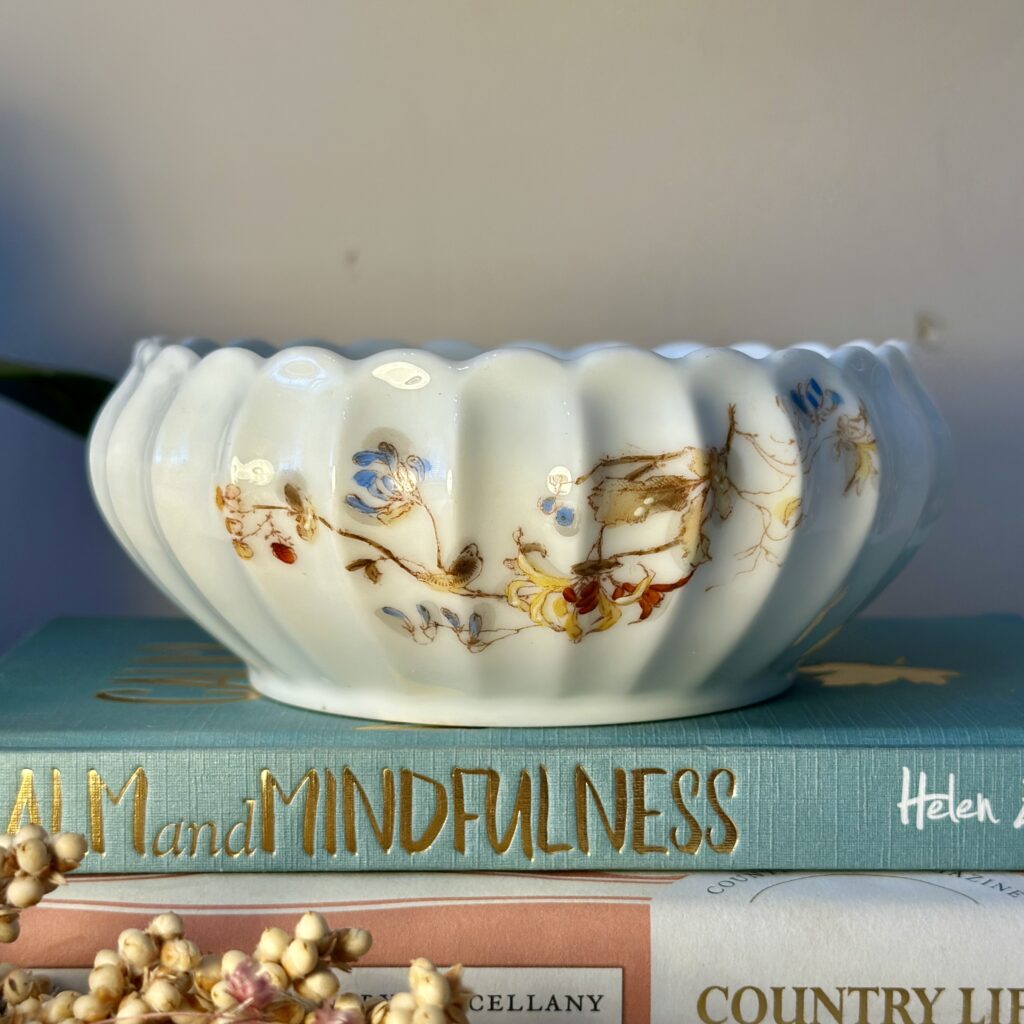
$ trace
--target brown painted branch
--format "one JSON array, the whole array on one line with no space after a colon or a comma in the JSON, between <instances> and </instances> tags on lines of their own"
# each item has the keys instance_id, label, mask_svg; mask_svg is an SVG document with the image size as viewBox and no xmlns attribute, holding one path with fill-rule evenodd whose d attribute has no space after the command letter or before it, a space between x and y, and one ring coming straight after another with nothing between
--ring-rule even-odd
<instances>
[{"instance_id":1,"label":"brown painted branch","mask_svg":"<svg viewBox=\"0 0 1024 1024\"><path fill-rule=\"evenodd\" d=\"M671 549L684 543L684 538L680 536L655 547L619 552L607 556L609 559L614 558L618 559L628 557L641 557L645 555L660 553Z\"/></svg>"},{"instance_id":2,"label":"brown painted branch","mask_svg":"<svg viewBox=\"0 0 1024 1024\"><path fill-rule=\"evenodd\" d=\"M407 563L407 561L385 546L367 537L343 529L335 526L322 515L317 515L317 519L323 526L337 535L363 543L377 551L386 559L394 563L405 572L415 578L420 579L419 573Z\"/></svg>"},{"instance_id":3,"label":"brown painted branch","mask_svg":"<svg viewBox=\"0 0 1024 1024\"><path fill-rule=\"evenodd\" d=\"M436 564L439 569L443 569L440 537L437 522L430 508L420 499L419 503L426 513L430 520L434 535L436 554Z\"/></svg>"},{"instance_id":4,"label":"brown painted branch","mask_svg":"<svg viewBox=\"0 0 1024 1024\"><path fill-rule=\"evenodd\" d=\"M651 467L682 457L689 449L685 448L677 451L664 453L656 455L629 455L602 459L588 472L574 479L576 485L582 484L601 470L613 466L641 463L646 463Z\"/></svg>"}]
</instances>

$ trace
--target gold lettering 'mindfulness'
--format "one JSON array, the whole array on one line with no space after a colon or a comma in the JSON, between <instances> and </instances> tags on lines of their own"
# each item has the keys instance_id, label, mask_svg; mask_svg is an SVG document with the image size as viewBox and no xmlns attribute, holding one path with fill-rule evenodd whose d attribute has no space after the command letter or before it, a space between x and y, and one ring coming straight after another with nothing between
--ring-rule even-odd
<instances>
[{"instance_id":1,"label":"gold lettering 'mindfulness'","mask_svg":"<svg viewBox=\"0 0 1024 1024\"><path fill-rule=\"evenodd\" d=\"M168 859L246 858L298 851L310 860L398 850L412 858L442 844L461 856L518 854L531 861L543 856L571 865L574 854L589 857L602 852L669 861L692 857L704 850L727 858L737 849L741 835L732 807L739 791L738 773L727 767L666 769L661 767L610 768L600 773L578 764L558 771L543 765L506 774L492 767L458 766L441 776L387 767L359 774L348 765L333 769L310 768L297 775L261 769L254 796L238 794L234 812L156 821L151 807L167 807L175 793L155 795L153 778L142 765L114 776L90 767L85 776L85 815L92 852L106 855L112 836L122 836L135 856ZM58 768L49 773L49 786L38 790L37 771L25 767L18 776L7 822L7 832L15 832L27 821L42 825L47 795L51 832L61 831L68 803L79 791Z\"/></svg>"}]
</instances>

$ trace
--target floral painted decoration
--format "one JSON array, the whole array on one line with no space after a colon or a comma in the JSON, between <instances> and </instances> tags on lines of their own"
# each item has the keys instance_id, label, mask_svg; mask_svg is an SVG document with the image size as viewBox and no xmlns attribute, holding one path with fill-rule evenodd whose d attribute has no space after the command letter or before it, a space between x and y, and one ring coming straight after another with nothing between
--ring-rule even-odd
<instances>
[{"instance_id":1,"label":"floral painted decoration","mask_svg":"<svg viewBox=\"0 0 1024 1024\"><path fill-rule=\"evenodd\" d=\"M364 494L351 493L346 496L346 504L357 511L375 517L383 526L395 522L414 508L424 504L418 487L425 480L431 469L430 463L416 455L410 455L403 461L394 445L382 440L376 449L356 452L352 462L361 467L352 478Z\"/></svg>"},{"instance_id":2,"label":"floral painted decoration","mask_svg":"<svg viewBox=\"0 0 1024 1024\"><path fill-rule=\"evenodd\" d=\"M338 526L321 514L297 485L284 485L284 504L249 503L236 484L216 488L215 500L238 556L249 561L254 555L253 541L264 541L275 558L287 565L296 563L298 542L314 542L321 528L364 549L345 565L375 586L389 567L416 579L423 589L423 599L411 610L382 605L379 614L415 642L427 645L448 634L472 654L529 629L540 628L564 635L572 644L625 623L645 623L712 558L709 525L728 520L740 506L752 511L761 528L737 555L737 576L755 572L764 564L780 566L779 547L803 522L802 501L791 484L811 472L823 449L846 465L844 494L859 494L878 478L877 445L864 407L846 413L843 396L811 378L796 384L778 404L789 411L798 428L791 439L766 439L741 428L734 405L728 408L728 429L721 445L608 456L577 477L547 481L554 493L537 500L537 510L563 532L590 526L595 538L586 558L566 568L553 563L546 548L519 527L512 536L513 552L501 562L507 572L501 587L480 586L486 562L477 543L466 543L453 559L446 560L437 520L421 488L431 475L431 463L413 452L404 455L388 440L353 454L355 489L345 496L345 506L373 529L373 534ZM431 555L425 560L400 553L379 539L388 526L411 515L421 516ZM606 532L613 529L617 537L654 517L675 517L668 540L655 545L607 548ZM741 448L744 460L756 459L769 483L743 487L730 467ZM644 564L663 552L675 553L679 569L668 578ZM588 516L566 498L571 486L583 488ZM453 608L452 597L470 601L469 609Z\"/></svg>"}]
</instances>

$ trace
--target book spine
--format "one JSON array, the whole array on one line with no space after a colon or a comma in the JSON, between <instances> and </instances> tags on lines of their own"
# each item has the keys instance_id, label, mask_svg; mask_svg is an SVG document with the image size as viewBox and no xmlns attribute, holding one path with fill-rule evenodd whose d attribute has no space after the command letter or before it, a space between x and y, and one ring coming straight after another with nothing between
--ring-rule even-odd
<instances>
[{"instance_id":1,"label":"book spine","mask_svg":"<svg viewBox=\"0 0 1024 1024\"><path fill-rule=\"evenodd\" d=\"M592 747L532 753L479 749L303 750L263 753L257 750L39 751L0 754L0 808L11 831L30 819L51 829L83 831L90 842L84 870L95 873L206 871L411 870L591 870L956 869L1012 869L1024 866L1024 749L1004 747L930 748L623 749Z\"/></svg>"}]
</instances>

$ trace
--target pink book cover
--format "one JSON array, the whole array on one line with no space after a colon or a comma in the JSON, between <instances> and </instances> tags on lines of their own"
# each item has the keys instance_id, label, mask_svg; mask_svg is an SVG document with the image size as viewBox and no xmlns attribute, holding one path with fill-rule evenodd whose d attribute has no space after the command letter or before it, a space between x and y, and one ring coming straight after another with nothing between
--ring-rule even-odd
<instances>
[{"instance_id":1,"label":"pink book cover","mask_svg":"<svg viewBox=\"0 0 1024 1024\"><path fill-rule=\"evenodd\" d=\"M684 876L676 874L495 874L384 874L173 875L71 876L68 884L22 915L22 937L6 951L6 958L20 965L63 968L91 966L96 949L116 946L117 935L125 928L144 926L154 914L173 908L185 918L187 935L204 950L254 949L263 928L277 925L289 931L304 910L318 910L334 925L365 927L374 934L373 948L360 964L372 967L404 965L418 955L442 965L469 960L475 967L594 967L622 969L622 1019L642 1021L650 1016L650 913L653 896Z\"/></svg>"}]
</instances>

